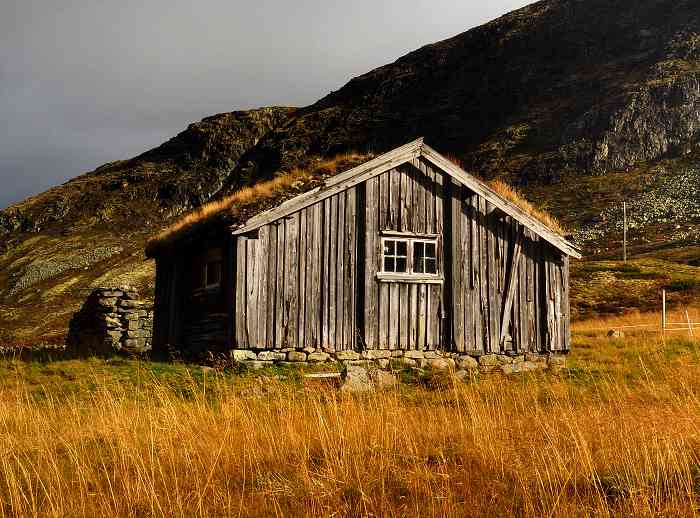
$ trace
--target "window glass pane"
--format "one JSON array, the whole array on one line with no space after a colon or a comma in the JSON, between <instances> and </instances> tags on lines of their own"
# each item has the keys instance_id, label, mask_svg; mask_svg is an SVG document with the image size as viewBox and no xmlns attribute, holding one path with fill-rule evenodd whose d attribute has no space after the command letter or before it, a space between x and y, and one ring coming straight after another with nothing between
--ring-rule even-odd
<instances>
[{"instance_id":1,"label":"window glass pane","mask_svg":"<svg viewBox=\"0 0 700 518\"><path fill-rule=\"evenodd\" d=\"M414 248L413 253L413 271L416 273L424 273L423 260L423 243L419 242L414 242L413 245Z\"/></svg>"},{"instance_id":2,"label":"window glass pane","mask_svg":"<svg viewBox=\"0 0 700 518\"><path fill-rule=\"evenodd\" d=\"M425 248L425 256L429 258L436 258L436 247L435 243L426 243Z\"/></svg>"},{"instance_id":3,"label":"window glass pane","mask_svg":"<svg viewBox=\"0 0 700 518\"><path fill-rule=\"evenodd\" d=\"M407 259L405 258L397 258L396 261L396 272L400 272L403 273L407 272Z\"/></svg>"},{"instance_id":4,"label":"window glass pane","mask_svg":"<svg viewBox=\"0 0 700 518\"><path fill-rule=\"evenodd\" d=\"M384 259L384 271L387 272L394 272L395 270L395 262L394 258L392 258L388 257Z\"/></svg>"},{"instance_id":5,"label":"window glass pane","mask_svg":"<svg viewBox=\"0 0 700 518\"><path fill-rule=\"evenodd\" d=\"M397 244L397 250L396 255L406 257L407 255L407 242L405 241L398 241Z\"/></svg>"},{"instance_id":6,"label":"window glass pane","mask_svg":"<svg viewBox=\"0 0 700 518\"><path fill-rule=\"evenodd\" d=\"M384 255L395 255L395 241L385 240L384 243Z\"/></svg>"},{"instance_id":7,"label":"window glass pane","mask_svg":"<svg viewBox=\"0 0 700 518\"><path fill-rule=\"evenodd\" d=\"M434 274L438 273L437 272L437 264L435 259L426 259L425 262L425 273Z\"/></svg>"}]
</instances>

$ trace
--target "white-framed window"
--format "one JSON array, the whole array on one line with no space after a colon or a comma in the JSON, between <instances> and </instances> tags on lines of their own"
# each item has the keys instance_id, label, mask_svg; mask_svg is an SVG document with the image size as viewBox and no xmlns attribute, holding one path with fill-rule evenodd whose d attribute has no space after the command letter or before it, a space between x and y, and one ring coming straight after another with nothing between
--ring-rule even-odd
<instances>
[{"instance_id":1,"label":"white-framed window","mask_svg":"<svg viewBox=\"0 0 700 518\"><path fill-rule=\"evenodd\" d=\"M383 241L383 272L400 273L404 273L408 272L408 247L409 241L401 239L393 239L385 238Z\"/></svg>"},{"instance_id":2,"label":"white-framed window","mask_svg":"<svg viewBox=\"0 0 700 518\"><path fill-rule=\"evenodd\" d=\"M438 237L433 238L401 236L382 237L382 243L381 274L401 274L407 276L426 277L439 275L438 252Z\"/></svg>"},{"instance_id":3,"label":"white-framed window","mask_svg":"<svg viewBox=\"0 0 700 518\"><path fill-rule=\"evenodd\" d=\"M437 274L437 240L412 240L413 250L413 262L412 264L414 273L431 274Z\"/></svg>"}]
</instances>

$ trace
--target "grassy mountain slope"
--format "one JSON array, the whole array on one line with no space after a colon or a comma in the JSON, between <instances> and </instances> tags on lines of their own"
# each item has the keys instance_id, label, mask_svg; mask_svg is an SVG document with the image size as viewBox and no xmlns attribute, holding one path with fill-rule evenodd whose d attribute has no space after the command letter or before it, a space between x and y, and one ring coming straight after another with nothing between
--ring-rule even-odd
<instances>
[{"instance_id":1,"label":"grassy mountain slope","mask_svg":"<svg viewBox=\"0 0 700 518\"><path fill-rule=\"evenodd\" d=\"M429 45L355 79L313 105L300 109L273 108L219 115L196 124L159 148L127 161L108 165L0 212L0 330L6 342L61 338L67 319L91 285L126 282L152 288L152 265L143 261L143 240L187 210L283 171L348 150L380 152L420 135L485 178L502 178L521 187L527 197L559 217L602 268L619 254L621 200L629 200L632 214L631 250L656 263L657 281L616 291L599 281L599 292L577 291L573 300L583 315L602 307L619 311L639 300L651 308L657 287L675 283L671 271L700 280L696 259L679 252L700 239L700 155L698 141L700 92L700 4L687 0L545 0L442 42ZM583 266L574 272L586 279L599 278ZM622 297L631 290L640 295L635 299ZM693 298L693 283L683 292Z\"/></svg>"}]
</instances>

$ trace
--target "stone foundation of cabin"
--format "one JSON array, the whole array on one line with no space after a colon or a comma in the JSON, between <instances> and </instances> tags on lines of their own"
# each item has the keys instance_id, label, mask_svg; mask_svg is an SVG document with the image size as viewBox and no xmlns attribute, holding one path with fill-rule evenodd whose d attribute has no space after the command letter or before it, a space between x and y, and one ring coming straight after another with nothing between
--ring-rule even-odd
<instances>
[{"instance_id":1,"label":"stone foundation of cabin","mask_svg":"<svg viewBox=\"0 0 700 518\"><path fill-rule=\"evenodd\" d=\"M99 355L122 354L129 355L142 354L152 350L153 306L139 299L138 290L127 285L116 288L98 288L93 290L78 313L74 315L70 323L66 349L69 353L78 355L93 354Z\"/></svg>"},{"instance_id":2,"label":"stone foundation of cabin","mask_svg":"<svg viewBox=\"0 0 700 518\"><path fill-rule=\"evenodd\" d=\"M315 364L330 362L342 363L348 365L374 364L381 369L387 369L391 367L406 367L429 368L438 370L477 371L481 373L499 372L505 374L511 374L548 369L557 372L566 367L566 356L562 354L538 354L534 353L514 354L455 353L436 350L419 351L411 350L369 350L361 352L350 351L328 352L309 349L301 350L291 349L271 350L232 350L230 354L233 360L244 364L253 369L259 369L275 365L292 365Z\"/></svg>"}]
</instances>

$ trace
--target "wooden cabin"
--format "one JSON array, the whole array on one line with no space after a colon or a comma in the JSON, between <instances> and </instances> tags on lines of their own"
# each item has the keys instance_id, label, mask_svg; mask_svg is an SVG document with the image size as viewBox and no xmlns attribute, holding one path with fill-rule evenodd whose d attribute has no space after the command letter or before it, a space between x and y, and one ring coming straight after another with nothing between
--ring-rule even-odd
<instances>
[{"instance_id":1,"label":"wooden cabin","mask_svg":"<svg viewBox=\"0 0 700 518\"><path fill-rule=\"evenodd\" d=\"M176 349L188 354L237 349L257 351L415 351L435 350L476 355L488 354L565 353L570 349L569 257L581 258L577 249L558 233L426 145L422 138L343 172L290 187L291 193L281 191L253 210L232 205L204 221L178 227L150 243L147 252L157 263L154 334L154 350Z\"/></svg>"}]
</instances>

